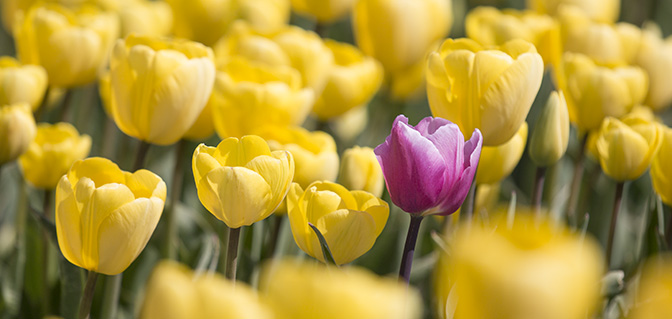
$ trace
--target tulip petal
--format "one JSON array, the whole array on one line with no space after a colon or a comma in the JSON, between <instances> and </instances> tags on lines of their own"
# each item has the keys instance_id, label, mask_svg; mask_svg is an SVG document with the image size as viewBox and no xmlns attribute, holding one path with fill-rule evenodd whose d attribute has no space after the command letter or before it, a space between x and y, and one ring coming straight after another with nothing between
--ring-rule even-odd
<instances>
[{"instance_id":1,"label":"tulip petal","mask_svg":"<svg viewBox=\"0 0 672 319\"><path fill-rule=\"evenodd\" d=\"M63 176L59 182L56 191L56 202L55 219L58 242L61 251L68 261L78 266L83 267L84 265L82 257L82 234L81 232L79 211L72 187L67 177Z\"/></svg>"},{"instance_id":2,"label":"tulip petal","mask_svg":"<svg viewBox=\"0 0 672 319\"><path fill-rule=\"evenodd\" d=\"M125 178L121 170L114 162L104 158L96 157L85 160L87 161L80 160L75 162L68 173L68 179L72 185L76 185L81 177L86 177L92 180L96 186L112 183L124 183Z\"/></svg>"},{"instance_id":3,"label":"tulip petal","mask_svg":"<svg viewBox=\"0 0 672 319\"><path fill-rule=\"evenodd\" d=\"M439 118L426 117L417 124L416 129L425 137L433 143L443 157L446 168L444 172L444 192L449 190L456 181L460 178L464 165L464 137L457 125L445 119Z\"/></svg>"},{"instance_id":4,"label":"tulip petal","mask_svg":"<svg viewBox=\"0 0 672 319\"><path fill-rule=\"evenodd\" d=\"M462 204L472 184L478 165L480 157L483 139L481 133L477 128L470 139L464 144L464 153L461 171L462 173L460 178L447 193L448 195L438 207L439 215L446 215L454 213ZM445 187L449 187L447 184Z\"/></svg>"},{"instance_id":5,"label":"tulip petal","mask_svg":"<svg viewBox=\"0 0 672 319\"><path fill-rule=\"evenodd\" d=\"M377 236L375 234L376 224L372 216L369 213L353 210L340 209L332 212L324 216L317 221L316 225L325 238L332 252L335 262L340 265L350 262L359 257L370 249L373 245ZM312 256L324 262L324 258L321 253L319 243L313 245L317 250L312 252L317 256ZM317 235L311 236L317 240Z\"/></svg>"},{"instance_id":6,"label":"tulip petal","mask_svg":"<svg viewBox=\"0 0 672 319\"><path fill-rule=\"evenodd\" d=\"M131 190L136 198L144 197L145 198L156 197L165 202L166 196L166 186L160 177L150 171L142 169L134 173L124 172L126 179L125 185Z\"/></svg>"},{"instance_id":7,"label":"tulip petal","mask_svg":"<svg viewBox=\"0 0 672 319\"><path fill-rule=\"evenodd\" d=\"M292 233L295 241L302 250L306 252L311 252L313 247L319 247L319 242L317 246L313 246L313 242L307 242L306 239L310 237L312 231L307 223L310 222L306 219L307 201L301 199L303 196L304 192L300 185L293 182L287 195L287 206L288 216Z\"/></svg>"},{"instance_id":8,"label":"tulip petal","mask_svg":"<svg viewBox=\"0 0 672 319\"><path fill-rule=\"evenodd\" d=\"M218 155L225 159L223 160L219 160L222 165L231 166L243 166L258 156L265 155L271 155L270 149L266 141L262 137L251 135L247 136L244 136L239 140L235 138L227 138L216 147L219 153Z\"/></svg>"},{"instance_id":9,"label":"tulip petal","mask_svg":"<svg viewBox=\"0 0 672 319\"><path fill-rule=\"evenodd\" d=\"M272 198L269 205L275 210L287 193L294 174L293 165L293 161L291 153L284 151L275 151L272 156L259 156L253 159L244 166L256 172L263 177L270 187L272 194Z\"/></svg>"},{"instance_id":10,"label":"tulip petal","mask_svg":"<svg viewBox=\"0 0 672 319\"><path fill-rule=\"evenodd\" d=\"M365 212L371 215L375 223L375 237L379 236L386 224L389 216L389 205L384 201L370 193L363 191L351 191L352 194L358 202L358 206L357 210Z\"/></svg>"}]
</instances>

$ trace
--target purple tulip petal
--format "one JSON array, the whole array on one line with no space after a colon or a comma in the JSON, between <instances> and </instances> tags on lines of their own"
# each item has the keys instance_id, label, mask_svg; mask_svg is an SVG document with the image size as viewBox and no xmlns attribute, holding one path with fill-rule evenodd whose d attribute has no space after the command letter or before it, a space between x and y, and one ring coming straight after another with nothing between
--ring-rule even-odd
<instances>
[{"instance_id":1,"label":"purple tulip petal","mask_svg":"<svg viewBox=\"0 0 672 319\"><path fill-rule=\"evenodd\" d=\"M427 123L424 136L430 140L437 148L443 157L446 164L446 169L444 173L444 181L442 197L447 195L462 174L464 157L464 138L458 126L450 121L440 118L435 118L427 117L420 123ZM430 119L429 122L424 120Z\"/></svg>"}]
</instances>

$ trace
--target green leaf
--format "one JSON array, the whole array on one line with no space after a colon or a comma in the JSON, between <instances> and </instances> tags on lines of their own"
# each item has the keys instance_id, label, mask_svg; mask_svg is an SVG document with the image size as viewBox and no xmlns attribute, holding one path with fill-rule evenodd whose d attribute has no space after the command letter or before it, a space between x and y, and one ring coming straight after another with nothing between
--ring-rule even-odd
<instances>
[{"instance_id":1,"label":"green leaf","mask_svg":"<svg viewBox=\"0 0 672 319\"><path fill-rule=\"evenodd\" d=\"M83 286L83 276L82 269L72 264L61 255L59 259L61 280L62 280L61 289L61 296L60 305L61 315L66 319L77 318L80 299Z\"/></svg>"},{"instance_id":2,"label":"green leaf","mask_svg":"<svg viewBox=\"0 0 672 319\"><path fill-rule=\"evenodd\" d=\"M333 265L337 265L334 259L326 240L317 227L311 223L307 223L313 230L316 234L320 243L325 262L328 264Z\"/></svg>"}]
</instances>

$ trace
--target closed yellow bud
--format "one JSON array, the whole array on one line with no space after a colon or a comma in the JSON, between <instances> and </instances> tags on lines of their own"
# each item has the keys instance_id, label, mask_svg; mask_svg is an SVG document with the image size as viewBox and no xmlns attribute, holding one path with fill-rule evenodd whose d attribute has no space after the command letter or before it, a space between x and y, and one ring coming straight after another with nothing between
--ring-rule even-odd
<instances>
[{"instance_id":1,"label":"closed yellow bud","mask_svg":"<svg viewBox=\"0 0 672 319\"><path fill-rule=\"evenodd\" d=\"M643 267L639 284L638 291L634 294L633 307L628 317L634 319L648 319L667 318L672 317L672 309L670 306L672 303L672 257L668 253L663 255L657 255L650 258Z\"/></svg>"},{"instance_id":2,"label":"closed yellow bud","mask_svg":"<svg viewBox=\"0 0 672 319\"><path fill-rule=\"evenodd\" d=\"M621 118L621 121L625 121L629 118L628 122L636 118L642 121L649 122L656 122L661 123L661 120L655 116L651 108L643 105L636 105L630 112ZM593 130L588 133L588 137L586 142L586 146L587 154L593 161L599 162L599 155L596 144L598 138L600 133L599 130Z\"/></svg>"},{"instance_id":3,"label":"closed yellow bud","mask_svg":"<svg viewBox=\"0 0 672 319\"><path fill-rule=\"evenodd\" d=\"M193 173L199 199L205 208L231 228L237 228L250 225L267 217L276 209L287 193L294 174L294 161L291 153L284 151L271 151L266 141L257 136L249 135L240 139L232 137L225 139L216 147L209 147L203 144L199 145L194 152L192 163Z\"/></svg>"},{"instance_id":4,"label":"closed yellow bud","mask_svg":"<svg viewBox=\"0 0 672 319\"><path fill-rule=\"evenodd\" d=\"M651 163L663 140L663 132L660 124L647 121L640 118L624 118L623 123L616 118L607 117L603 122L596 141L596 147L598 152L600 164L604 173L617 181L621 182L636 179L646 171Z\"/></svg>"},{"instance_id":5,"label":"closed yellow bud","mask_svg":"<svg viewBox=\"0 0 672 319\"><path fill-rule=\"evenodd\" d=\"M117 40L111 60L110 73L111 93L109 106L116 124L125 134L153 144L169 145L178 141L193 124L201 113L211 93L215 75L215 70L212 50L198 43L178 40L168 40L130 35L124 40Z\"/></svg>"},{"instance_id":6,"label":"closed yellow bud","mask_svg":"<svg viewBox=\"0 0 672 319\"><path fill-rule=\"evenodd\" d=\"M599 302L600 282L603 264L599 246L590 238L583 239L560 225L555 225L547 220L538 221L530 214L517 213L511 225L502 213L486 226L473 227L468 231L460 231L450 243L450 255L442 253L436 270L435 289L440 318L523 319L539 318L550 319L576 319L590 317ZM452 301L446 307L446 300Z\"/></svg>"},{"instance_id":7,"label":"closed yellow bud","mask_svg":"<svg viewBox=\"0 0 672 319\"><path fill-rule=\"evenodd\" d=\"M672 103L672 90L669 89L669 84L672 80L672 37L668 37L665 41L661 38L660 31L654 28L653 30L646 30L642 32L642 38L635 63L647 72L649 79L649 88L645 103L657 111L661 111L669 107Z\"/></svg>"},{"instance_id":8,"label":"closed yellow bud","mask_svg":"<svg viewBox=\"0 0 672 319\"><path fill-rule=\"evenodd\" d=\"M315 225L324 237L330 249L336 264L340 265L348 263L354 260L370 250L386 224L389 214L389 208L388 203L365 191L349 191L341 185L326 181L320 181L310 184L305 191L297 183L293 183L287 196L287 210L293 236L297 245L306 253L322 262L326 262L317 235L308 223Z\"/></svg>"},{"instance_id":9,"label":"closed yellow bud","mask_svg":"<svg viewBox=\"0 0 672 319\"><path fill-rule=\"evenodd\" d=\"M276 150L285 150L291 152L295 161L296 169L293 181L297 183L302 187L306 187L314 181L335 181L338 173L339 165L339 160L334 139L327 133L320 131L311 132L301 127L281 128L277 128L269 127L267 131L260 133L268 142L271 149Z\"/></svg>"},{"instance_id":10,"label":"closed yellow bud","mask_svg":"<svg viewBox=\"0 0 672 319\"><path fill-rule=\"evenodd\" d=\"M209 103L211 103L215 128L220 137L241 137L248 134L256 134L269 126L287 127L303 123L315 98L311 89L301 87L299 74L292 68L285 66L270 66L252 62L239 58L231 61L217 74L212 96Z\"/></svg>"},{"instance_id":11,"label":"closed yellow bud","mask_svg":"<svg viewBox=\"0 0 672 319\"><path fill-rule=\"evenodd\" d=\"M353 146L355 147L345 150L342 156L338 179L339 183L350 190L361 190L369 192L378 197L382 196L384 184L384 180L382 170L374 151L370 147L365 147Z\"/></svg>"},{"instance_id":12,"label":"closed yellow bud","mask_svg":"<svg viewBox=\"0 0 672 319\"><path fill-rule=\"evenodd\" d=\"M27 151L36 134L36 125L30 107L27 103L22 103L11 105L0 105L0 165L17 159L20 155Z\"/></svg>"},{"instance_id":13,"label":"closed yellow bud","mask_svg":"<svg viewBox=\"0 0 672 319\"><path fill-rule=\"evenodd\" d=\"M653 160L651 170L651 176L653 184L653 188L665 203L672 206L672 165L669 164L672 163L672 130L668 127L662 127L662 140L660 148Z\"/></svg>"},{"instance_id":14,"label":"closed yellow bud","mask_svg":"<svg viewBox=\"0 0 672 319\"><path fill-rule=\"evenodd\" d=\"M524 151L527 142L528 130L527 122L523 122L518 131L510 140L505 143L498 146L486 146L482 147L478 169L476 175L476 184L493 184L498 182L510 175L520 160Z\"/></svg>"},{"instance_id":15,"label":"closed yellow bud","mask_svg":"<svg viewBox=\"0 0 672 319\"><path fill-rule=\"evenodd\" d=\"M198 276L185 266L172 261L162 261L154 268L147 284L145 296L140 317L142 319L191 319L214 318L259 319L269 319L273 317L269 309L261 303L255 291L245 284L240 282L234 283L224 278L219 274L210 274Z\"/></svg>"},{"instance_id":16,"label":"closed yellow bud","mask_svg":"<svg viewBox=\"0 0 672 319\"><path fill-rule=\"evenodd\" d=\"M477 127L483 133L483 146L495 146L500 145L511 139L519 129L526 117L540 87L543 74L543 61L532 44L523 40L514 40L507 42L496 50L487 50L473 40L467 39L447 39L438 51L433 53L429 57L427 73L427 93L432 114L437 117L443 117L458 125L464 135L469 136Z\"/></svg>"},{"instance_id":17,"label":"closed yellow bud","mask_svg":"<svg viewBox=\"0 0 672 319\"><path fill-rule=\"evenodd\" d=\"M561 8L571 6L575 7L594 21L604 23L614 23L618 18L620 10L620 0L594 0L590 1L578 0L527 0L527 7L541 14L548 14L554 16L558 15Z\"/></svg>"},{"instance_id":18,"label":"closed yellow bud","mask_svg":"<svg viewBox=\"0 0 672 319\"><path fill-rule=\"evenodd\" d=\"M91 138L87 135L80 135L76 128L68 123L63 122L52 125L46 123L42 123L37 126L37 133L35 138L26 152L18 158L23 172L24 178L31 184L36 187L46 189L52 189L56 187L61 177L68 172L73 163L86 157L89 153L91 146Z\"/></svg>"},{"instance_id":19,"label":"closed yellow bud","mask_svg":"<svg viewBox=\"0 0 672 319\"><path fill-rule=\"evenodd\" d=\"M269 264L263 269L260 281L262 298L268 303L278 319L333 319L352 318L381 319L422 319L422 303L419 292L412 287L408 287L395 279L379 277L367 270L358 267L336 268L313 263L301 263L288 260Z\"/></svg>"},{"instance_id":20,"label":"closed yellow bud","mask_svg":"<svg viewBox=\"0 0 672 319\"><path fill-rule=\"evenodd\" d=\"M115 275L124 271L143 250L157 225L163 210L166 194L166 185L159 176L147 170L139 170L133 173L123 171L115 164L107 159L95 157L76 161L65 176L61 177L56 190L56 216L55 221L59 247L67 260L84 269L108 275Z\"/></svg>"},{"instance_id":21,"label":"closed yellow bud","mask_svg":"<svg viewBox=\"0 0 672 319\"><path fill-rule=\"evenodd\" d=\"M580 129L584 131L598 129L604 118L609 116L619 118L628 113L634 106L644 101L648 87L648 79L646 73L639 68L627 66L610 68L596 65L591 59L582 54L565 53L563 58L567 80L567 90L563 91L566 95L570 119Z\"/></svg>"},{"instance_id":22,"label":"closed yellow bud","mask_svg":"<svg viewBox=\"0 0 672 319\"><path fill-rule=\"evenodd\" d=\"M22 63L40 65L46 69L50 85L61 87L73 87L88 84L95 81L101 68L105 65L114 41L118 37L119 27L118 18L114 14L102 12L93 6L83 6L76 10L72 10L56 4L43 4L33 6L22 20L18 21L14 31L16 42L17 53Z\"/></svg>"},{"instance_id":23,"label":"closed yellow bud","mask_svg":"<svg viewBox=\"0 0 672 319\"><path fill-rule=\"evenodd\" d=\"M531 136L529 154L533 162L538 166L544 167L552 165L556 162L564 155L568 145L569 137L569 118L567 106L563 93L555 91L550 95L545 107L536 123L534 131Z\"/></svg>"},{"instance_id":24,"label":"closed yellow bud","mask_svg":"<svg viewBox=\"0 0 672 319\"><path fill-rule=\"evenodd\" d=\"M136 0L127 0L122 2L118 10L121 28L121 36L124 37L132 33L144 35L157 36L166 36L170 34L173 24L173 15L170 7L166 2L160 1Z\"/></svg>"},{"instance_id":25,"label":"closed yellow bud","mask_svg":"<svg viewBox=\"0 0 672 319\"><path fill-rule=\"evenodd\" d=\"M339 116L353 108L366 104L375 94L383 81L383 69L375 59L365 56L355 47L345 43L341 43L328 39L325 44L333 53L335 65L329 73L324 89L313 107L313 111L320 120L327 120Z\"/></svg>"},{"instance_id":26,"label":"closed yellow bud","mask_svg":"<svg viewBox=\"0 0 672 319\"><path fill-rule=\"evenodd\" d=\"M292 9L299 14L313 16L319 23L329 23L342 18L350 12L357 1L355 0L291 0Z\"/></svg>"},{"instance_id":27,"label":"closed yellow bud","mask_svg":"<svg viewBox=\"0 0 672 319\"><path fill-rule=\"evenodd\" d=\"M38 109L44 96L47 86L47 73L41 66L35 65L22 65L15 59L11 57L5 56L0 58L0 105L23 103L29 103L33 111Z\"/></svg>"},{"instance_id":28,"label":"closed yellow bud","mask_svg":"<svg viewBox=\"0 0 672 319\"><path fill-rule=\"evenodd\" d=\"M386 72L392 74L410 67L423 59L430 46L436 41L448 34L452 25L452 1L438 0L418 0L414 1L396 0L361 0L355 6L352 20L356 43L365 54L373 57L380 61Z\"/></svg>"}]
</instances>

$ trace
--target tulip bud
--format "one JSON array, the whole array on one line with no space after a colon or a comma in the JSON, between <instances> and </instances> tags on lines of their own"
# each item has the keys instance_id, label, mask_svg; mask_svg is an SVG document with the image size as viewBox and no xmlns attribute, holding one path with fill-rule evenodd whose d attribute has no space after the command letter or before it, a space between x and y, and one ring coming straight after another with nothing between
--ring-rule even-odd
<instances>
[{"instance_id":1,"label":"tulip bud","mask_svg":"<svg viewBox=\"0 0 672 319\"><path fill-rule=\"evenodd\" d=\"M446 313L446 299L456 301L449 309L455 311L454 318L480 318L484 319L513 318L576 319L590 317L599 303L600 282L603 264L599 246L590 238L584 239L561 226L552 224L548 219L540 221L531 215L518 213L511 224L503 214L490 221L488 226L478 226L460 231L450 243L450 255L442 253L436 271L435 288L440 318L453 318L452 313Z\"/></svg>"},{"instance_id":2,"label":"tulip bud","mask_svg":"<svg viewBox=\"0 0 672 319\"><path fill-rule=\"evenodd\" d=\"M533 162L538 166L544 167L552 165L562 157L567 149L569 137L569 118L566 101L562 92L553 91L550 96L547 103L535 126L535 129L531 136L529 154Z\"/></svg>"},{"instance_id":3,"label":"tulip bud","mask_svg":"<svg viewBox=\"0 0 672 319\"><path fill-rule=\"evenodd\" d=\"M327 267L318 264L283 261L267 265L263 270L260 281L262 297L274 311L278 319L311 319L315 318L328 319L351 318L384 319L422 319L422 304L419 292L414 287L408 287L397 280L379 277L364 269L356 267L339 268Z\"/></svg>"},{"instance_id":4,"label":"tulip bud","mask_svg":"<svg viewBox=\"0 0 672 319\"><path fill-rule=\"evenodd\" d=\"M276 209L287 193L294 174L294 161L291 153L284 151L271 151L266 141L257 136L245 136L239 140L233 137L225 139L216 147L211 147L201 144L194 151L192 163L193 173L199 199L205 208L231 228L237 228L250 225L267 217Z\"/></svg>"},{"instance_id":5,"label":"tulip bud","mask_svg":"<svg viewBox=\"0 0 672 319\"><path fill-rule=\"evenodd\" d=\"M152 144L165 145L173 144L183 137L201 113L211 93L215 75L212 49L197 43L179 40L168 40L130 35L124 40L118 40L115 46L110 65L111 92L110 105L115 123L126 134Z\"/></svg>"},{"instance_id":6,"label":"tulip bud","mask_svg":"<svg viewBox=\"0 0 672 319\"><path fill-rule=\"evenodd\" d=\"M628 318L637 319L651 319L672 317L672 309L669 304L672 304L672 294L669 293L672 291L672 257L668 254L652 256L645 264L642 271L638 289L633 302L634 306Z\"/></svg>"},{"instance_id":7,"label":"tulip bud","mask_svg":"<svg viewBox=\"0 0 672 319\"><path fill-rule=\"evenodd\" d=\"M408 124L408 119L403 115L399 115L395 120L390 134L383 143L376 147L374 151L382 168L387 188L393 203L406 212L413 214L426 215L434 214L447 215L454 213L462 204L471 186L481 152L482 138L479 130L475 129L470 139L465 142L464 137L457 126L449 121L441 118L426 117L414 127Z\"/></svg>"},{"instance_id":8,"label":"tulip bud","mask_svg":"<svg viewBox=\"0 0 672 319\"><path fill-rule=\"evenodd\" d=\"M292 0L291 2L293 10L300 14L312 16L320 23L330 23L342 18L348 14L352 9L356 2L356 0Z\"/></svg>"},{"instance_id":9,"label":"tulip bud","mask_svg":"<svg viewBox=\"0 0 672 319\"><path fill-rule=\"evenodd\" d=\"M382 170L374 152L372 148L366 147L353 146L355 147L345 150L342 156L338 179L339 183L350 190L361 190L369 192L378 197L382 196L384 183L383 174Z\"/></svg>"},{"instance_id":10,"label":"tulip bud","mask_svg":"<svg viewBox=\"0 0 672 319\"><path fill-rule=\"evenodd\" d=\"M169 35L173 25L173 15L170 7L166 2L158 1L138 0L124 1L120 6L118 11L121 28L121 36L124 37L133 33L142 35L155 36L165 36Z\"/></svg>"},{"instance_id":11,"label":"tulip bud","mask_svg":"<svg viewBox=\"0 0 672 319\"><path fill-rule=\"evenodd\" d=\"M662 140L660 148L653 160L651 170L651 176L653 184L653 187L656 192L661 198L664 203L672 206L672 165L669 164L672 163L672 129L665 126L662 129Z\"/></svg>"},{"instance_id":12,"label":"tulip bud","mask_svg":"<svg viewBox=\"0 0 672 319\"><path fill-rule=\"evenodd\" d=\"M649 88L645 103L657 111L661 111L668 107L672 104L672 90L670 90L668 85L672 80L672 39L663 40L659 30L643 30L642 35L641 43L638 47L637 57L634 63L639 66L647 72L649 79Z\"/></svg>"},{"instance_id":13,"label":"tulip bud","mask_svg":"<svg viewBox=\"0 0 672 319\"><path fill-rule=\"evenodd\" d=\"M119 31L118 19L114 14L102 12L93 6L85 5L76 10L72 10L57 4L48 3L31 7L23 19L17 22L14 31L17 53L22 63L41 65L47 71L49 84L55 86L68 88L88 84L96 80L98 73L106 63L110 51Z\"/></svg>"},{"instance_id":14,"label":"tulip bud","mask_svg":"<svg viewBox=\"0 0 672 319\"><path fill-rule=\"evenodd\" d=\"M389 214L389 208L386 202L365 191L349 191L339 184L325 181L312 183L304 191L297 183L293 183L287 196L287 210L293 236L298 246L306 253L322 262L326 262L317 236L308 223L315 225L324 236L337 265L349 263L370 250L386 224Z\"/></svg>"},{"instance_id":15,"label":"tulip bud","mask_svg":"<svg viewBox=\"0 0 672 319\"><path fill-rule=\"evenodd\" d=\"M114 163L107 159L95 157L76 161L65 176L61 177L56 190L56 216L55 221L59 247L67 260L76 265L87 270L108 275L115 275L124 271L143 250L157 225L163 210L166 194L166 185L159 176L147 170L139 170L133 173L123 171Z\"/></svg>"},{"instance_id":16,"label":"tulip bud","mask_svg":"<svg viewBox=\"0 0 672 319\"><path fill-rule=\"evenodd\" d=\"M36 134L36 125L29 105L25 103L10 105L0 105L0 165L17 159L20 155L27 151Z\"/></svg>"},{"instance_id":17,"label":"tulip bud","mask_svg":"<svg viewBox=\"0 0 672 319\"><path fill-rule=\"evenodd\" d=\"M68 172L73 163L86 157L89 153L91 146L91 138L87 135L80 135L76 128L68 123L61 122L53 125L42 123L37 126L37 135L25 154L20 156L19 161L25 179L31 184L36 187L46 189L52 189L56 187L61 177Z\"/></svg>"},{"instance_id":18,"label":"tulip bud","mask_svg":"<svg viewBox=\"0 0 672 319\"><path fill-rule=\"evenodd\" d=\"M623 122L613 118L606 118L602 124L596 141L596 145L599 157L600 164L605 174L620 182L636 179L646 171L651 163L663 140L663 131L660 124L654 123L638 118L624 118Z\"/></svg>"},{"instance_id":19,"label":"tulip bud","mask_svg":"<svg viewBox=\"0 0 672 319\"><path fill-rule=\"evenodd\" d=\"M528 125L524 121L517 133L508 141L502 145L496 146L483 147L479 166L476 175L476 182L478 185L485 184L493 184L498 182L510 175L519 162L523 154L527 142L528 130Z\"/></svg>"},{"instance_id":20,"label":"tulip bud","mask_svg":"<svg viewBox=\"0 0 672 319\"><path fill-rule=\"evenodd\" d=\"M0 57L0 105L27 103L31 105L33 112L38 109L46 91L47 83L47 73L41 66L35 65L22 65L15 59L11 57Z\"/></svg>"},{"instance_id":21,"label":"tulip bud","mask_svg":"<svg viewBox=\"0 0 672 319\"><path fill-rule=\"evenodd\" d=\"M495 146L500 145L511 139L519 129L528 113L540 87L543 74L543 61L532 44L523 40L508 41L497 50L485 50L482 46L470 39L447 39L438 51L431 54L427 65L427 92L432 115L445 118L457 124L465 135L477 128L482 131L484 146Z\"/></svg>"},{"instance_id":22,"label":"tulip bud","mask_svg":"<svg viewBox=\"0 0 672 319\"><path fill-rule=\"evenodd\" d=\"M597 22L606 23L613 23L618 19L620 8L620 0L595 0L591 1L571 0L527 0L527 7L541 14L548 14L554 16L558 15L561 8L571 5L591 19Z\"/></svg>"}]
</instances>

